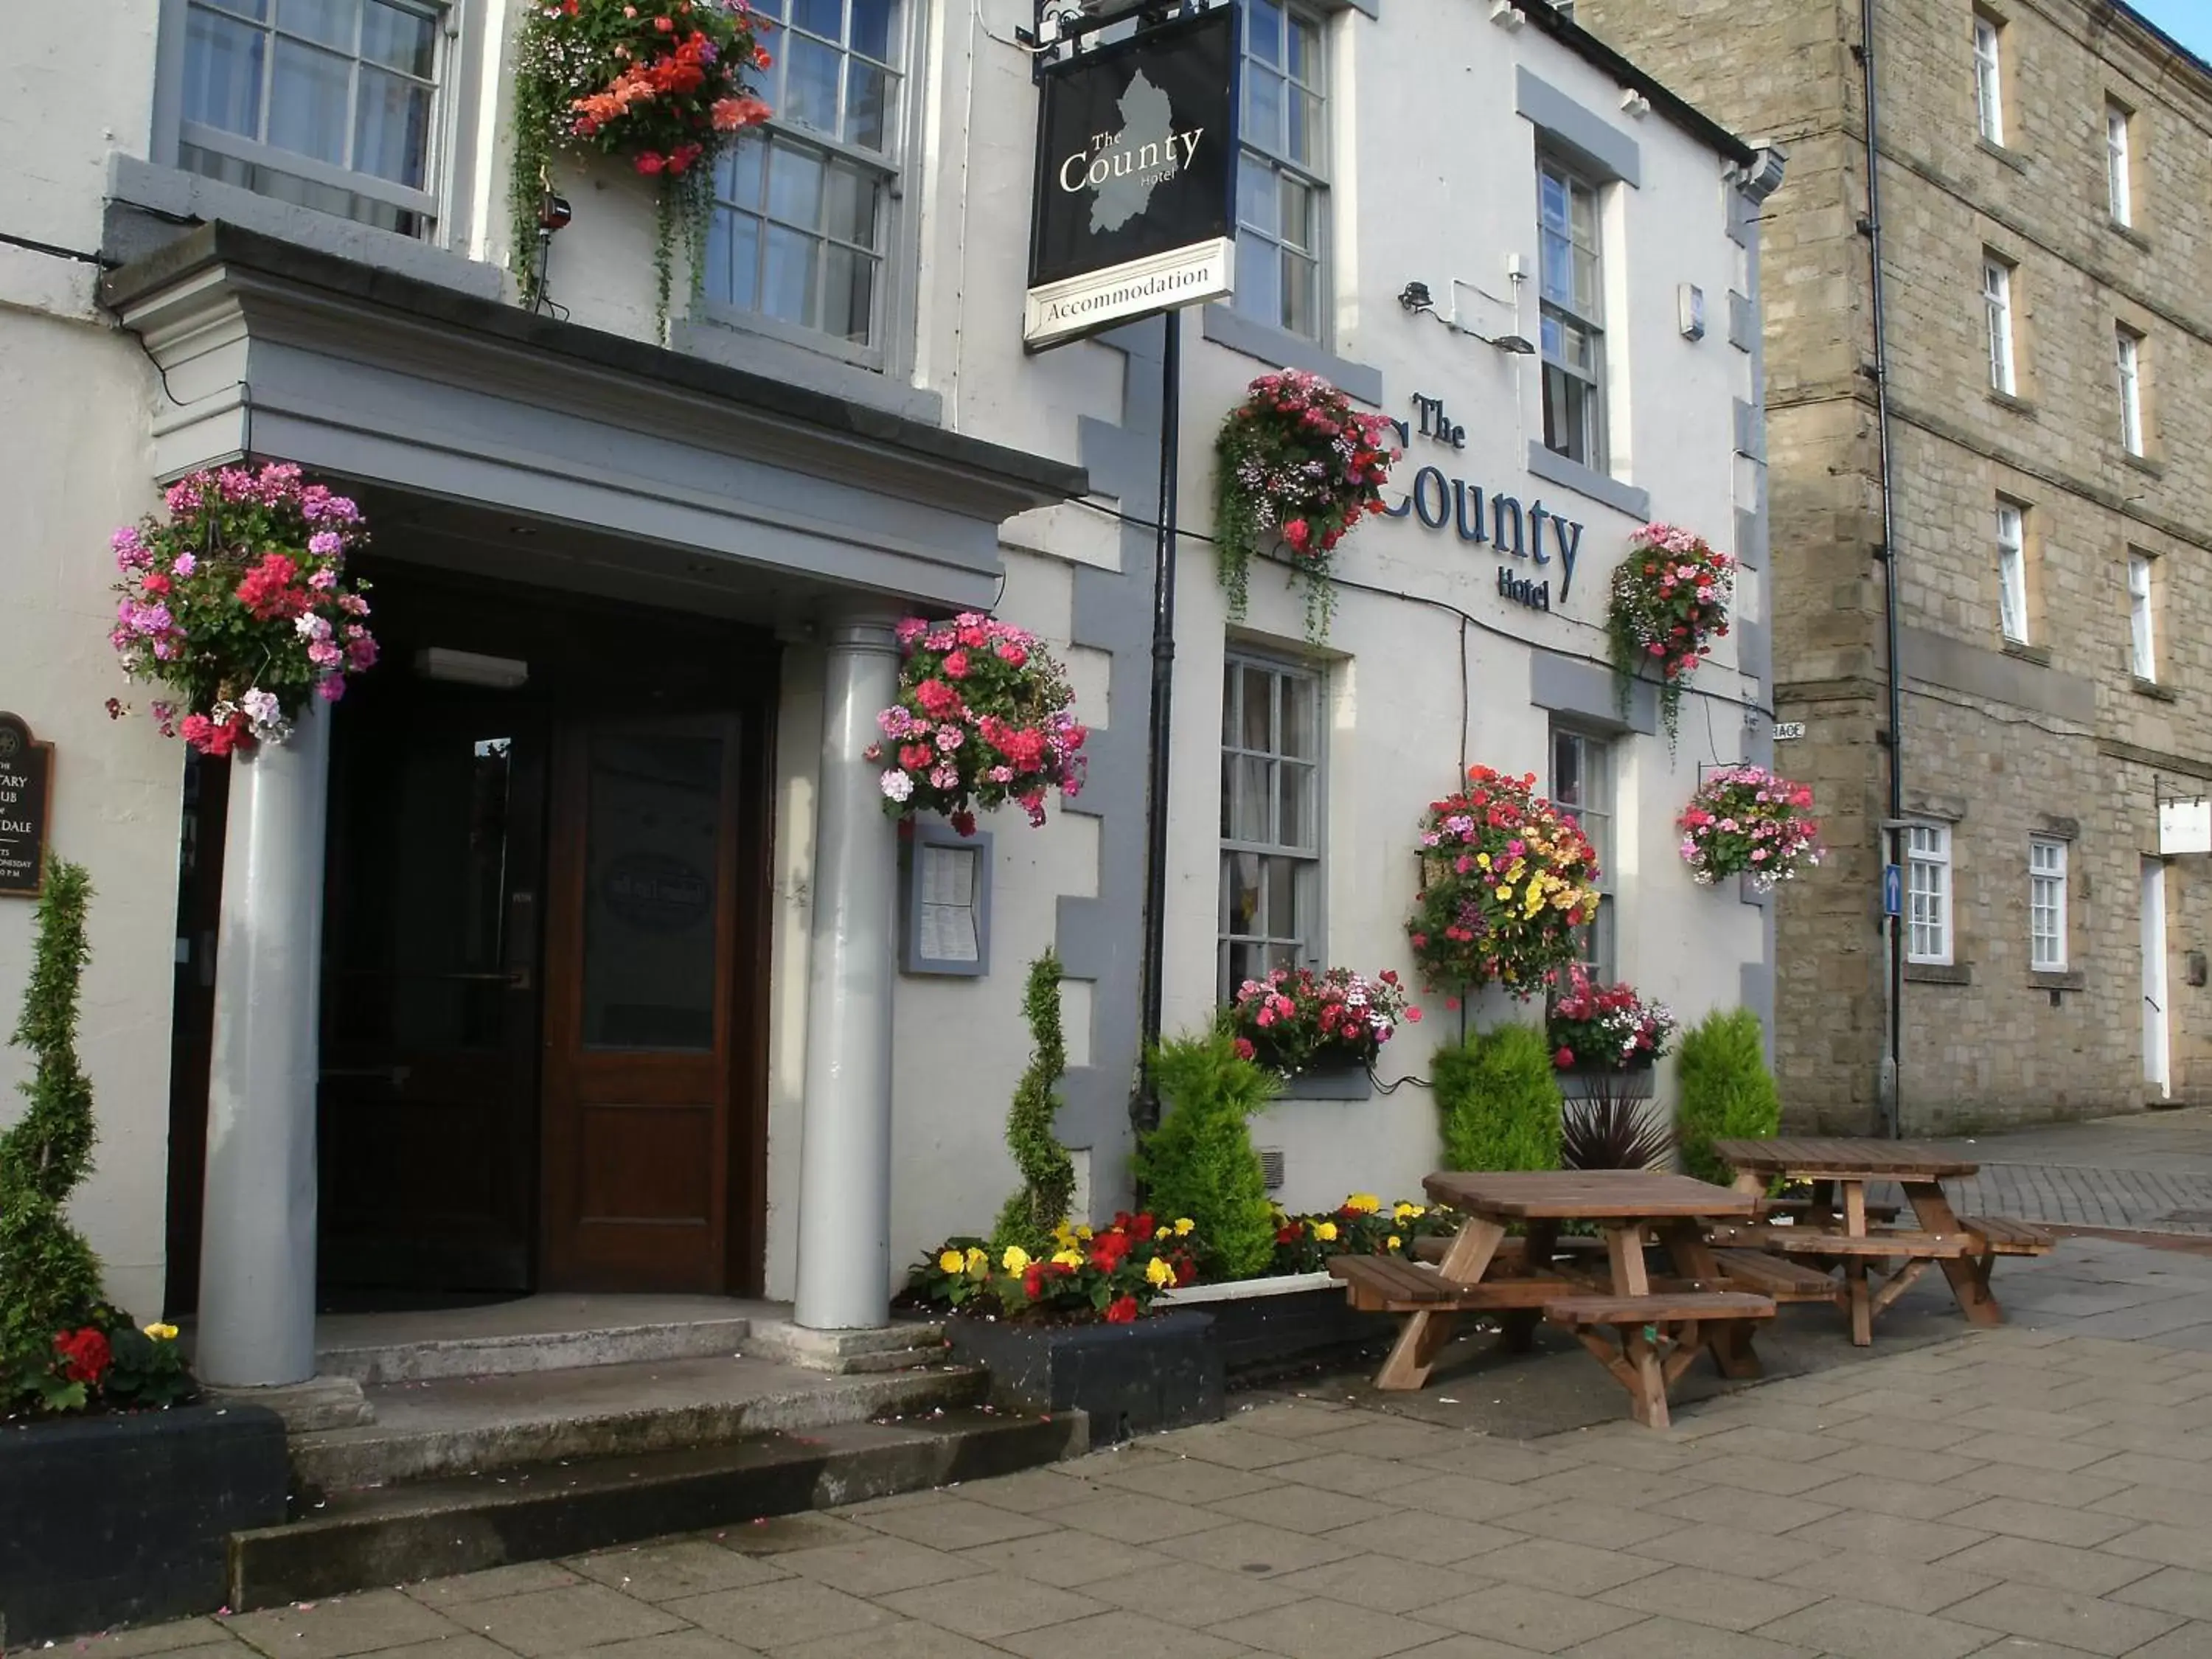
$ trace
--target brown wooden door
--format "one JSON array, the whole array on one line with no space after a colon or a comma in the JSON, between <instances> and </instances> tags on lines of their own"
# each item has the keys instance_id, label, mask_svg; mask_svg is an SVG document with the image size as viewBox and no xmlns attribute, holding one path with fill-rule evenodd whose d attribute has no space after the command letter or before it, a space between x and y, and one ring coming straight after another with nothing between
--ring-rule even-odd
<instances>
[{"instance_id":1,"label":"brown wooden door","mask_svg":"<svg viewBox=\"0 0 2212 1659\"><path fill-rule=\"evenodd\" d=\"M735 714L579 723L557 740L544 1000L542 1276L545 1288L718 1292L727 1285L732 1212L732 1060L745 1038L735 1018L740 916L749 908L739 891L744 732Z\"/></svg>"},{"instance_id":2,"label":"brown wooden door","mask_svg":"<svg viewBox=\"0 0 2212 1659\"><path fill-rule=\"evenodd\" d=\"M443 688L403 687L410 695L364 697L336 726L327 871L320 1104L321 1279L332 1286L520 1291L529 1288L536 1192L538 914L543 876L548 726L543 713L507 700Z\"/></svg>"}]
</instances>

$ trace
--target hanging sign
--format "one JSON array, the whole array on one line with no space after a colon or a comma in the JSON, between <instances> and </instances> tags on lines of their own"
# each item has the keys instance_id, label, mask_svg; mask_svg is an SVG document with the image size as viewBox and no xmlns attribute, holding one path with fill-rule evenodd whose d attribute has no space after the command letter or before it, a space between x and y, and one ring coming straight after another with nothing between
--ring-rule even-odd
<instances>
[{"instance_id":1,"label":"hanging sign","mask_svg":"<svg viewBox=\"0 0 2212 1659\"><path fill-rule=\"evenodd\" d=\"M1237 8L1223 5L1048 65L1042 71L1024 344L1034 351L1158 313L1227 296L1233 291Z\"/></svg>"},{"instance_id":2,"label":"hanging sign","mask_svg":"<svg viewBox=\"0 0 2212 1659\"><path fill-rule=\"evenodd\" d=\"M2159 849L2162 855L2212 853L2212 800L2200 797L2193 799L2167 799L2158 801Z\"/></svg>"},{"instance_id":3,"label":"hanging sign","mask_svg":"<svg viewBox=\"0 0 2212 1659\"><path fill-rule=\"evenodd\" d=\"M42 889L51 796L52 744L35 741L27 724L15 715L0 712L0 896L36 898Z\"/></svg>"}]
</instances>

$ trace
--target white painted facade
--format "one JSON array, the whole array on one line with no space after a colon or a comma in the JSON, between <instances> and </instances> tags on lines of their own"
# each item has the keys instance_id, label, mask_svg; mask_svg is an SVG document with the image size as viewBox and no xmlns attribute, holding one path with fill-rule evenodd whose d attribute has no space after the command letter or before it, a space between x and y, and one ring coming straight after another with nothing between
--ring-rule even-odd
<instances>
[{"instance_id":1,"label":"white painted facade","mask_svg":"<svg viewBox=\"0 0 2212 1659\"><path fill-rule=\"evenodd\" d=\"M1180 568L1165 1000L1170 1031L1206 1020L1216 1000L1223 655L1232 645L1320 669L1327 714L1322 960L1405 973L1418 817L1466 760L1548 777L1554 715L1612 738L1618 972L1689 1020L1743 1000L1771 1012L1767 909L1692 883L1675 853L1673 820L1705 763L1767 758L1764 519L1753 204L1738 188L1747 165L1557 32L1486 4L1364 0L1316 9L1328 60L1324 340L1300 343L1225 316L1185 315ZM157 478L190 448L148 351L94 301L95 268L69 252L138 258L163 234L131 206L228 222L481 298L507 298L504 76L514 0L459 0L441 111L444 222L434 246L198 180L173 168L181 0L97 0L13 20L20 94L0 111L0 234L1 429L16 501L0 619L0 704L58 745L52 846L90 867L97 888L83 1047L100 1102L100 1169L76 1205L122 1302L150 1318L161 1305L180 755L141 717L112 724L104 701L147 696L121 681L108 647L108 531L155 505ZM1031 511L1003 526L1001 612L1064 653L1100 750L1091 793L1041 832L996 821L992 972L979 980L899 976L895 988L890 1261L988 1220L1014 1178L1001 1139L1005 1106L1026 1054L1018 1015L1022 965L1049 944L1101 963L1066 986L1073 1100L1062 1134L1081 1148L1094 1211L1123 1196L1134 1026L1151 561L1146 506L1116 494L1104 462L1125 424L1131 477L1158 465L1146 408L1158 325L1028 358L1019 344L1035 96L1016 30L1033 22L1029 0L908 0L908 91L882 369L722 321L677 319L677 348L1091 471L1104 498ZM1547 615L1500 597L1492 552L1410 517L1372 520L1339 550L1343 590L1326 649L1304 645L1297 595L1270 568L1255 569L1249 617L1231 628L1207 543L1213 430L1251 378L1283 362L1329 368L1407 421L1416 393L1443 399L1465 447L1413 437L1389 493L1395 501L1425 465L1582 525L1572 592ZM777 717L769 993L766 1291L794 1291L825 675L813 610L784 586L773 620L787 641ZM1601 629L1607 579L1639 518L1689 525L1746 560L1731 632L1685 700L1680 744L1615 723ZM1539 337L1536 167L1540 144L1596 165L1605 319L1606 482L1532 475L1544 428L1540 362L1477 337ZM1255 1132L1286 1157L1285 1202L1320 1206L1352 1189L1410 1194L1437 1156L1432 1104L1415 1084L1364 1101L1285 1101ZM576 214L553 244L550 286L573 325L641 340L651 336L651 203L644 183L612 167L563 166L556 179ZM1383 1057L1383 1080L1418 1075L1462 1023L1437 995ZM0 1001L12 1006L28 961L30 906L0 901ZM1705 337L1684 337L1684 289L1703 294ZM1457 329L1399 303L1417 281ZM1494 995L1470 1011L1482 1023L1513 1012ZM0 1083L21 1076L21 1054L0 1050Z\"/></svg>"}]
</instances>

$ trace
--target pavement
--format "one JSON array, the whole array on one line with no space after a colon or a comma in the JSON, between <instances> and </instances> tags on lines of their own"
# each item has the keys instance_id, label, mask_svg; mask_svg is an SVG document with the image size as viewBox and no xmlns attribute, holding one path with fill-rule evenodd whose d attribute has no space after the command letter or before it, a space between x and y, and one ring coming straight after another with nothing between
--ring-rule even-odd
<instances>
[{"instance_id":1,"label":"pavement","mask_svg":"<svg viewBox=\"0 0 2212 1659\"><path fill-rule=\"evenodd\" d=\"M1746 1388L1692 1388L1668 1431L1626 1421L1623 1397L1579 1349L1506 1357L1471 1341L1451 1351L1422 1395L1376 1395L1358 1375L1319 1377L1233 1398L1231 1419L1011 1477L625 1549L246 1614L185 1621L70 1644L96 1659L558 1659L1036 1658L1142 1652L1149 1659L1521 1659L1538 1652L1638 1659L2212 1657L2212 1249L2172 1231L2140 1240L2069 1236L2049 1258L1999 1264L2006 1326L1970 1329L1925 1279L1880 1323L1870 1351L1838 1340L1833 1310L1791 1307L1759 1341L1771 1380ZM2141 1147L2212 1135L2211 1115L2086 1127L2014 1162L2024 1136L2006 1143L2002 1168L2106 1170L2122 1195L2161 1169Z\"/></svg>"},{"instance_id":2,"label":"pavement","mask_svg":"<svg viewBox=\"0 0 2212 1659\"><path fill-rule=\"evenodd\" d=\"M2189 1108L1943 1142L1982 1164L1978 1176L1949 1184L1959 1212L1993 1214L2065 1224L2212 1237L2212 1108Z\"/></svg>"}]
</instances>

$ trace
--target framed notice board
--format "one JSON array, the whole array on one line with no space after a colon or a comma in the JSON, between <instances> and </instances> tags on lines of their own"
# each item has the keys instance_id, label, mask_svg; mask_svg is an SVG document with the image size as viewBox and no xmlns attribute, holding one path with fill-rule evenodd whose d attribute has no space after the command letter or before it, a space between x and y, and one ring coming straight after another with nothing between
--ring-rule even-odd
<instances>
[{"instance_id":1,"label":"framed notice board","mask_svg":"<svg viewBox=\"0 0 2212 1659\"><path fill-rule=\"evenodd\" d=\"M0 896L37 898L42 888L52 799L52 744L36 741L26 722L15 715L0 712Z\"/></svg>"}]
</instances>

